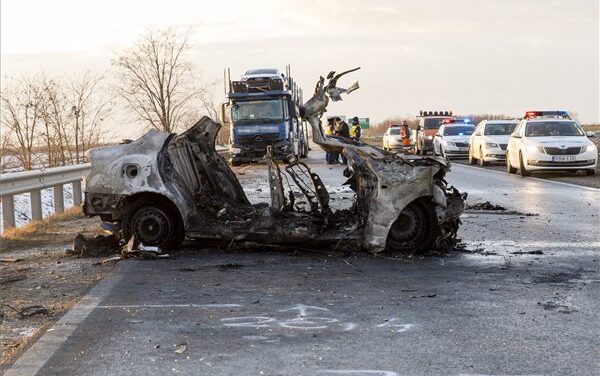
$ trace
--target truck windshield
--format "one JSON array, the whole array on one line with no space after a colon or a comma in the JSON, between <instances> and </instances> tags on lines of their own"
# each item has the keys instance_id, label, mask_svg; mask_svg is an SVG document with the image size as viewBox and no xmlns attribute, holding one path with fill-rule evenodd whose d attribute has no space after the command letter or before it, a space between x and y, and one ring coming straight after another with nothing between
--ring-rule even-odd
<instances>
[{"instance_id":1,"label":"truck windshield","mask_svg":"<svg viewBox=\"0 0 600 376\"><path fill-rule=\"evenodd\" d=\"M516 127L517 123L489 123L485 125L484 135L508 135L512 133Z\"/></svg>"},{"instance_id":2,"label":"truck windshield","mask_svg":"<svg viewBox=\"0 0 600 376\"><path fill-rule=\"evenodd\" d=\"M525 134L528 137L559 136L583 136L584 134L580 127L575 122L565 121L544 121L542 122L532 122L527 124Z\"/></svg>"},{"instance_id":3,"label":"truck windshield","mask_svg":"<svg viewBox=\"0 0 600 376\"><path fill-rule=\"evenodd\" d=\"M437 129L439 128L442 121L446 119L447 118L425 118L424 121L424 129Z\"/></svg>"},{"instance_id":4,"label":"truck windshield","mask_svg":"<svg viewBox=\"0 0 600 376\"><path fill-rule=\"evenodd\" d=\"M467 136L472 135L474 131L474 127L472 126L449 126L451 127L446 127L444 130L444 135L447 136Z\"/></svg>"},{"instance_id":5,"label":"truck windshield","mask_svg":"<svg viewBox=\"0 0 600 376\"><path fill-rule=\"evenodd\" d=\"M257 122L261 121L266 122L283 121L283 103L281 99L270 99L268 100L259 100L236 102L232 107L232 117L234 122Z\"/></svg>"}]
</instances>

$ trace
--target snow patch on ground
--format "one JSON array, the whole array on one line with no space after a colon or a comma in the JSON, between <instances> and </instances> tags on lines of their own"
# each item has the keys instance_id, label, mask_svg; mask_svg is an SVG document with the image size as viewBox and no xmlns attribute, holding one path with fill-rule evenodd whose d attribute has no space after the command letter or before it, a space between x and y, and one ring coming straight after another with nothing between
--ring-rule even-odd
<instances>
[{"instance_id":1,"label":"snow patch on ground","mask_svg":"<svg viewBox=\"0 0 600 376\"><path fill-rule=\"evenodd\" d=\"M15 217L16 226L19 227L25 224L31 220L31 214L30 195L29 193L14 195ZM42 214L44 218L54 213L54 196L52 187L51 188L41 190L42 202ZM71 183L63 186L64 204L65 209L69 208L73 206L72 187ZM0 232L3 232L3 224L0 220ZM0 217L2 214L3 207L0 203Z\"/></svg>"}]
</instances>

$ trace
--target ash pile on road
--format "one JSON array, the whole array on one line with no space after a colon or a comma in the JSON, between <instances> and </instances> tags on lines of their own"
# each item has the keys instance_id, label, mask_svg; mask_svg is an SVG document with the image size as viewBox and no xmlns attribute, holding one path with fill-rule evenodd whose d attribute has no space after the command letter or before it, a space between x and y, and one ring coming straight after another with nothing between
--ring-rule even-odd
<instances>
[{"instance_id":1,"label":"ash pile on road","mask_svg":"<svg viewBox=\"0 0 600 376\"><path fill-rule=\"evenodd\" d=\"M483 210L498 211L502 211L506 210L506 208L500 205L493 204L488 201L484 201L486 202L481 202L470 205L466 205L465 209L468 210Z\"/></svg>"}]
</instances>

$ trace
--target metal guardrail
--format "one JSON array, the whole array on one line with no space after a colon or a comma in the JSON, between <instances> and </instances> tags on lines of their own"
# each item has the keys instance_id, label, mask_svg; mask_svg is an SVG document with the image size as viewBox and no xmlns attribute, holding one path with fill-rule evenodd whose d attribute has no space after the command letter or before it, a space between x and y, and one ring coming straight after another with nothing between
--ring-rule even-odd
<instances>
[{"instance_id":1,"label":"metal guardrail","mask_svg":"<svg viewBox=\"0 0 600 376\"><path fill-rule=\"evenodd\" d=\"M54 213L60 213L64 212L64 201L63 186L66 184L72 184L73 188L73 205L80 205L82 202L82 179L91 171L91 165L90 163L50 168L38 170L8 173L0 175L0 196L2 204L3 230L15 227L15 217L14 196L18 194L29 193L32 217L32 220L42 220L42 208L41 189L53 188L54 198Z\"/></svg>"}]
</instances>

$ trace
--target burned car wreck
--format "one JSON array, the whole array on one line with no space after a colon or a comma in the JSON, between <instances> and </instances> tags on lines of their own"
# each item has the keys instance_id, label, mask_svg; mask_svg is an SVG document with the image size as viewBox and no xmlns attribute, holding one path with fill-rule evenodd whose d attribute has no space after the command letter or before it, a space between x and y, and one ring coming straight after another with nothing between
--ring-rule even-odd
<instances>
[{"instance_id":1,"label":"burned car wreck","mask_svg":"<svg viewBox=\"0 0 600 376\"><path fill-rule=\"evenodd\" d=\"M326 151L343 153L348 159L348 167L344 172L349 187L355 192L353 205L349 209L333 210L329 203L329 194L320 178L304 163L293 160L283 168L272 159L269 150L266 157L271 203L251 204L235 174L215 149L215 139L221 125L205 116L183 134L170 134L153 130L131 143L94 149L88 154L93 168L87 179L84 212L90 216L100 216L103 221L117 224L123 239L127 240L133 236L145 245L155 245L166 249L178 247L185 238L287 245L335 244L341 241L352 242L369 252L419 252L446 246L455 237L466 198L445 182L444 176L449 167L444 158L407 158L387 152L363 142L323 135L320 119L330 100L337 101L347 90L337 87L337 80L349 71L337 75L333 72L318 81L314 94L301 109L302 117L311 124L313 141ZM294 193L301 192L301 200Z\"/></svg>"}]
</instances>

